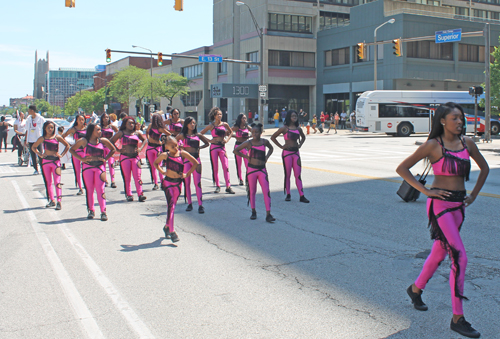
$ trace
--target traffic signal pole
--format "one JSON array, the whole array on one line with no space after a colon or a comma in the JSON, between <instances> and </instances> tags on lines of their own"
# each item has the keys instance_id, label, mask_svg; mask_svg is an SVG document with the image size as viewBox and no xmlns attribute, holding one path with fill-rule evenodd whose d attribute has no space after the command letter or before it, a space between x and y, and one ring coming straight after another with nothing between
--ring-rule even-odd
<instances>
[{"instance_id":1,"label":"traffic signal pole","mask_svg":"<svg viewBox=\"0 0 500 339\"><path fill-rule=\"evenodd\" d=\"M490 25L487 23L484 30L485 44L485 124L484 141L489 142L491 141L491 112L490 89Z\"/></svg>"}]
</instances>

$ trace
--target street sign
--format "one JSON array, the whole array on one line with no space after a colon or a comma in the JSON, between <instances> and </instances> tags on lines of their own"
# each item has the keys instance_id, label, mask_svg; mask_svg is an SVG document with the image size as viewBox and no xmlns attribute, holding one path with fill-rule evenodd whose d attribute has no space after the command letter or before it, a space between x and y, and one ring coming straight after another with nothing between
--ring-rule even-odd
<instances>
[{"instance_id":1,"label":"street sign","mask_svg":"<svg viewBox=\"0 0 500 339\"><path fill-rule=\"evenodd\" d=\"M202 54L204 55L199 55L199 62L217 63L221 63L223 62L223 58L222 55L210 55Z\"/></svg>"},{"instance_id":2,"label":"street sign","mask_svg":"<svg viewBox=\"0 0 500 339\"><path fill-rule=\"evenodd\" d=\"M259 92L266 92L267 90L267 86L265 85L259 85Z\"/></svg>"},{"instance_id":3,"label":"street sign","mask_svg":"<svg viewBox=\"0 0 500 339\"><path fill-rule=\"evenodd\" d=\"M152 105L149 105L149 109L150 113L154 113L155 109L155 105L154 104L150 104Z\"/></svg>"},{"instance_id":4,"label":"street sign","mask_svg":"<svg viewBox=\"0 0 500 339\"><path fill-rule=\"evenodd\" d=\"M256 84L233 84L222 83L218 84L211 84L210 97L213 98L259 98L258 85ZM260 93L265 93L264 91Z\"/></svg>"},{"instance_id":5,"label":"street sign","mask_svg":"<svg viewBox=\"0 0 500 339\"><path fill-rule=\"evenodd\" d=\"M266 92L258 92L260 93L260 97L266 97Z\"/></svg>"},{"instance_id":6,"label":"street sign","mask_svg":"<svg viewBox=\"0 0 500 339\"><path fill-rule=\"evenodd\" d=\"M108 108L108 104L104 104L104 109L107 110Z\"/></svg>"},{"instance_id":7,"label":"street sign","mask_svg":"<svg viewBox=\"0 0 500 339\"><path fill-rule=\"evenodd\" d=\"M435 34L435 43L441 43L454 42L461 41L462 30L461 28L459 29L448 30L442 31L436 31Z\"/></svg>"}]
</instances>

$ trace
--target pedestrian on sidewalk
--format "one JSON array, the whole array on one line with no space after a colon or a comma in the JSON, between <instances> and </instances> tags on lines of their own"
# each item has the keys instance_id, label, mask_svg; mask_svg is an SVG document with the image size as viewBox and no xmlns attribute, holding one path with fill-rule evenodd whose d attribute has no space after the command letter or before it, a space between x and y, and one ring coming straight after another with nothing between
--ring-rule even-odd
<instances>
[{"instance_id":1,"label":"pedestrian on sidewalk","mask_svg":"<svg viewBox=\"0 0 500 339\"><path fill-rule=\"evenodd\" d=\"M285 121L285 117L286 119L287 112L285 108L283 108L281 112L281 117L283 124Z\"/></svg>"},{"instance_id":2,"label":"pedestrian on sidewalk","mask_svg":"<svg viewBox=\"0 0 500 339\"><path fill-rule=\"evenodd\" d=\"M280 115L278 111L278 110L277 108L273 118L274 119L275 127L278 128L279 128L279 123Z\"/></svg>"},{"instance_id":3,"label":"pedestrian on sidewalk","mask_svg":"<svg viewBox=\"0 0 500 339\"><path fill-rule=\"evenodd\" d=\"M7 143L8 131L8 127L12 127L13 126L5 121L5 116L2 116L0 120L0 151L1 153L2 143L3 141L4 145L5 152L7 152Z\"/></svg>"},{"instance_id":4,"label":"pedestrian on sidewalk","mask_svg":"<svg viewBox=\"0 0 500 339\"><path fill-rule=\"evenodd\" d=\"M315 114L314 113L312 121L312 125L311 127L313 128L314 132L315 135L317 131L316 129L317 123L317 118Z\"/></svg>"},{"instance_id":5,"label":"pedestrian on sidewalk","mask_svg":"<svg viewBox=\"0 0 500 339\"><path fill-rule=\"evenodd\" d=\"M416 310L425 311L429 308L422 300L422 293L428 283L445 257L449 255L452 263L449 279L453 314L450 325L450 329L470 338L479 338L480 334L465 320L463 308L465 272L468 260L460 232L465 216L465 208L473 203L485 182L489 172L489 167L473 140L462 135L466 120L461 106L451 102L437 107L433 121L431 131L426 142L400 164L396 170L399 175L409 184L417 190L427 196L427 211L431 236L434 241L431 251L423 266L421 273L412 285L407 288L407 292ZM434 180L430 189L427 188L414 177L410 171L413 166L422 159L426 159L432 166L434 174ZM468 196L464 182L469 180L471 165L470 158L474 159L480 170L474 188Z\"/></svg>"},{"instance_id":6,"label":"pedestrian on sidewalk","mask_svg":"<svg viewBox=\"0 0 500 339\"><path fill-rule=\"evenodd\" d=\"M325 119L326 121L326 116L323 112L322 110L320 117L321 129L320 131L322 134L322 130L324 129Z\"/></svg>"},{"instance_id":7,"label":"pedestrian on sidewalk","mask_svg":"<svg viewBox=\"0 0 500 339\"><path fill-rule=\"evenodd\" d=\"M337 130L340 118L339 114L338 113L337 111L334 115L334 119L333 117L334 122L335 134L337 134Z\"/></svg>"},{"instance_id":8,"label":"pedestrian on sidewalk","mask_svg":"<svg viewBox=\"0 0 500 339\"><path fill-rule=\"evenodd\" d=\"M343 110L342 113L340 115L340 119L341 129L346 129L346 123L347 115Z\"/></svg>"},{"instance_id":9,"label":"pedestrian on sidewalk","mask_svg":"<svg viewBox=\"0 0 500 339\"><path fill-rule=\"evenodd\" d=\"M351 111L350 118L351 132L354 132L356 125L355 127L356 117L354 110L352 113Z\"/></svg>"},{"instance_id":10,"label":"pedestrian on sidewalk","mask_svg":"<svg viewBox=\"0 0 500 339\"><path fill-rule=\"evenodd\" d=\"M35 169L33 174L38 176L38 162L37 155L32 149L33 144L42 136L43 132L43 126L46 120L38 113L36 113L36 105L29 105L28 112L29 116L26 120L27 136L25 142L25 146L29 144L29 150L31 155L31 159L32 165ZM40 144L37 148L40 153L42 153L42 145Z\"/></svg>"}]
</instances>

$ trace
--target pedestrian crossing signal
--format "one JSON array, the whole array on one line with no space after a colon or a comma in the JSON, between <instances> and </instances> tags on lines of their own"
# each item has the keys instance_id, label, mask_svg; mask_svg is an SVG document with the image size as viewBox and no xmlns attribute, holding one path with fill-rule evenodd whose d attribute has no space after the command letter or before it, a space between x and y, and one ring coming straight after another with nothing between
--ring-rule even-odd
<instances>
[{"instance_id":1,"label":"pedestrian crossing signal","mask_svg":"<svg viewBox=\"0 0 500 339\"><path fill-rule=\"evenodd\" d=\"M65 0L65 7L74 8L75 6L75 0Z\"/></svg>"},{"instance_id":2,"label":"pedestrian crossing signal","mask_svg":"<svg viewBox=\"0 0 500 339\"><path fill-rule=\"evenodd\" d=\"M401 57L402 55L401 43L401 39L396 39L394 40L393 41L393 46L394 52L392 53L398 57Z\"/></svg>"},{"instance_id":3,"label":"pedestrian crossing signal","mask_svg":"<svg viewBox=\"0 0 500 339\"><path fill-rule=\"evenodd\" d=\"M358 59L360 60L364 60L365 58L365 54L366 44L364 43L359 43L357 44L358 50Z\"/></svg>"},{"instance_id":4,"label":"pedestrian crossing signal","mask_svg":"<svg viewBox=\"0 0 500 339\"><path fill-rule=\"evenodd\" d=\"M160 66L164 65L163 64L163 55L160 51L158 54L158 56L157 65Z\"/></svg>"},{"instance_id":5,"label":"pedestrian crossing signal","mask_svg":"<svg viewBox=\"0 0 500 339\"><path fill-rule=\"evenodd\" d=\"M106 49L106 61L107 63L111 62L111 51L110 49Z\"/></svg>"},{"instance_id":6,"label":"pedestrian crossing signal","mask_svg":"<svg viewBox=\"0 0 500 339\"><path fill-rule=\"evenodd\" d=\"M174 9L177 11L183 11L183 0L175 0Z\"/></svg>"}]
</instances>

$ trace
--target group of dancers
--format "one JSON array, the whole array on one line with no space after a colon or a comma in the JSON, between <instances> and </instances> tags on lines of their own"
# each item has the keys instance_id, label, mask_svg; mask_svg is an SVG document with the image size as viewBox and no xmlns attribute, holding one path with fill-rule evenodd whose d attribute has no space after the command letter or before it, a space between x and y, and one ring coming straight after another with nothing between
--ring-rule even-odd
<instances>
[{"instance_id":1,"label":"group of dancers","mask_svg":"<svg viewBox=\"0 0 500 339\"><path fill-rule=\"evenodd\" d=\"M200 150L209 147L215 193L221 193L217 162L221 162L227 193L234 194L230 182L226 145L232 137L237 138L234 149L239 185L244 185L242 166L246 168L245 179L252 220L256 219L255 199L258 181L263 192L267 222L276 221L271 214L271 199L266 164L273 151L273 145L266 139L262 138L263 127L260 123L248 126L246 115L240 114L232 128L222 120L222 111L215 106L209 113L210 124L198 133L196 121L191 117L180 119L180 111L174 109L170 118L160 112L154 114L145 134L139 131L134 118L124 117L119 128L112 125L107 114L103 114L99 125L92 123L85 126L84 116L78 116L73 125L63 136L57 135L54 123L50 121L44 122L42 135L31 148L41 159L41 167L47 191L48 206L61 210L61 157L71 151L78 193L83 194L81 177L86 191L88 218L94 218L94 191L96 191L101 213L101 220L107 220L105 190L106 182L106 165L109 169L112 188L116 187L114 176L114 153L119 152L120 167L124 183L126 200L132 202L131 180L133 176L139 201L143 203L146 199L142 189L140 152L147 146L146 157L150 167L153 190L158 190L160 182L166 198L168 209L166 222L164 228L165 237L177 242L179 238L175 231L174 218L175 206L185 183L184 193L188 204L187 211L193 210L191 195L191 176L195 185L199 213L204 213L202 197ZM464 285L467 256L459 233L465 217L465 207L473 203L485 182L489 172L488 165L473 141L463 135L465 120L463 109L457 104L447 103L436 110L428 140L398 166L397 171L409 184L428 197L427 206L431 236L434 241L431 251L418 278L406 290L416 310L427 311L427 306L422 300L422 291L448 253L451 259L450 284L453 314L450 326L452 330L469 337L477 338L481 335L465 319L463 313ZM284 188L286 195L285 201L291 201L290 180L293 171L301 202L308 203L304 195L301 174L300 149L306 138L298 123L297 111L288 111L284 124L269 138L277 147L281 148L285 178ZM423 158L430 163L434 172L434 181L431 188L427 188L411 174L410 169ZM465 183L469 178L471 166L470 158L474 159L480 169L476 184L469 196L465 190ZM71 148L65 137L71 134L76 142ZM62 153L58 153L59 143L65 147ZM277 139L282 134L286 142L280 143ZM204 134L210 131L212 138L208 139ZM55 184L56 198L51 189ZM43 145L43 153L39 151L39 145Z\"/></svg>"},{"instance_id":2,"label":"group of dancers","mask_svg":"<svg viewBox=\"0 0 500 339\"><path fill-rule=\"evenodd\" d=\"M174 224L174 211L184 183L184 196L188 205L185 211L193 211L190 181L194 181L199 213L204 214L202 195L200 150L209 147L215 193L220 193L219 166L220 161L225 181L225 193L236 194L231 187L226 145L233 136L236 140L234 151L239 185L246 185L248 200L252 210L250 219L257 219L255 200L258 182L261 187L264 198L267 223L276 221L271 212L271 199L266 164L274 149L269 140L262 138L263 126L259 124L248 125L247 118L243 113L238 116L233 127L222 121L222 111L216 106L209 113L210 123L198 133L196 119L189 117L181 120L179 109L173 109L170 117L160 111L152 115L151 123L145 133L139 130L136 121L131 117L124 117L117 128L106 113L102 115L99 124L92 123L86 124L84 115L78 115L73 124L63 135L57 135L55 123L48 121L44 123L42 136L33 144L32 150L39 156L48 200L46 207L62 208L61 159L69 151L71 155L78 195L86 194L88 219L95 218L94 195L96 191L102 221L108 220L106 209L107 167L111 181L111 188L116 188L115 175L115 153L119 153L119 165L123 180L126 201L134 201L131 184L133 178L139 201L143 203L146 199L142 186L140 153L146 148L145 155L149 165L153 190L163 189L168 209L164 230L165 236L175 242L179 240ZM304 195L301 174L300 149L306 138L298 123L298 113L290 110L283 127L277 130L270 139L283 151L282 156L285 175L284 190L286 194L285 201L291 201L290 180L293 171L301 202L308 203ZM70 135L76 141L71 147L66 139ZM282 145L276 138L282 134L285 141ZM59 144L65 148L59 154ZM211 135L211 139L204 136L208 131ZM53 184L57 193L54 197Z\"/></svg>"}]
</instances>

